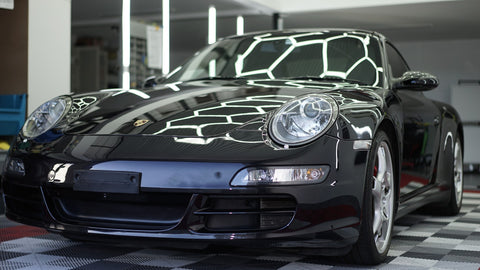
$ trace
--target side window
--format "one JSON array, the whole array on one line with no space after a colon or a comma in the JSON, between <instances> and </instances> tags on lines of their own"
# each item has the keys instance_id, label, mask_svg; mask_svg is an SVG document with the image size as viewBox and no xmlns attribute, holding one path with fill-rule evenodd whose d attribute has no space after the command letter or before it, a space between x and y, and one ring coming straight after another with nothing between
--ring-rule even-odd
<instances>
[{"instance_id":1,"label":"side window","mask_svg":"<svg viewBox=\"0 0 480 270\"><path fill-rule=\"evenodd\" d=\"M393 77L397 78L402 76L404 72L408 71L410 69L409 68L405 61L399 53L391 44L387 43L386 44L387 52L390 70Z\"/></svg>"}]
</instances>

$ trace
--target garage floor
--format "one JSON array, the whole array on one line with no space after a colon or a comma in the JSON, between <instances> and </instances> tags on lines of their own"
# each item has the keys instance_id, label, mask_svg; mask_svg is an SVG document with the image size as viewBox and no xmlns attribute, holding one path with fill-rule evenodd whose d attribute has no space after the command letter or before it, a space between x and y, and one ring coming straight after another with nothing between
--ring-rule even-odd
<instances>
[{"instance_id":1,"label":"garage floor","mask_svg":"<svg viewBox=\"0 0 480 270\"><path fill-rule=\"evenodd\" d=\"M476 270L480 268L480 191L476 189L465 193L464 205L460 215L453 217L437 217L415 214L408 215L396 222L395 233L387 263L371 268L364 268L346 264L339 258L333 258L316 256L312 250L280 250L251 248L209 247L201 249L177 248L155 248L127 247L116 245L106 245L75 242L37 228L26 226L7 220L4 215L0 215L0 269L113 269L117 270L130 269L239 269L243 270L280 269L284 270L303 269L307 270L320 269L469 269Z\"/></svg>"}]
</instances>

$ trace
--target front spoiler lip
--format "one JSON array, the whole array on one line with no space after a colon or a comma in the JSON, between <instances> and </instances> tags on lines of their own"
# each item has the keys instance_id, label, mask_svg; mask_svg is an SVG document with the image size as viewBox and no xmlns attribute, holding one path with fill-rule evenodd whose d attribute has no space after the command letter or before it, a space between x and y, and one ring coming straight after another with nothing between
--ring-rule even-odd
<instances>
[{"instance_id":1,"label":"front spoiler lip","mask_svg":"<svg viewBox=\"0 0 480 270\"><path fill-rule=\"evenodd\" d=\"M83 228L83 230L66 230L62 225L52 226L46 230L54 233L79 235L77 236L81 238L99 237L118 240L131 238L142 239L145 241L155 240L166 241L173 240L223 244L243 244L253 242L266 245L273 247L294 248L300 247L317 248L342 248L350 246L355 243L358 239L359 234L357 229L353 228L350 224L358 224L358 219L352 217L337 221L350 225L342 228L326 232L337 239L321 238L316 238L314 232L308 233L309 232L281 233L225 233L221 234L217 233L197 233L190 230L186 232L167 233L161 232L129 231L121 231L113 229L89 228ZM85 231L85 233L80 232Z\"/></svg>"},{"instance_id":2,"label":"front spoiler lip","mask_svg":"<svg viewBox=\"0 0 480 270\"><path fill-rule=\"evenodd\" d=\"M264 239L271 239L291 237L295 237L299 235L299 232L259 232L237 233L200 233L190 230L186 230L187 232L170 233L158 232L133 231L123 230L121 231L113 229L95 228L86 228L86 232L90 234L94 234L116 236L143 237L150 238L179 239L217 240L241 240ZM347 228L359 223L359 219L354 217L348 217L334 221L339 228ZM323 223L310 228L309 229L300 231L300 235L306 235L315 234L315 232L320 232L329 230L331 227L329 224Z\"/></svg>"}]
</instances>

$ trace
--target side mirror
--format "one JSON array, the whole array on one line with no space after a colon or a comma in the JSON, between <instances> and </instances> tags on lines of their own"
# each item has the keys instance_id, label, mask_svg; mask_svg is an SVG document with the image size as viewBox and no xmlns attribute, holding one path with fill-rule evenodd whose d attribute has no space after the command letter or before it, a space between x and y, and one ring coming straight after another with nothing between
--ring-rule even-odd
<instances>
[{"instance_id":1,"label":"side mirror","mask_svg":"<svg viewBox=\"0 0 480 270\"><path fill-rule=\"evenodd\" d=\"M437 77L428 73L416 71L407 71L399 78L394 80L393 89L402 90L400 89L419 91L425 91L430 90L436 88L439 84Z\"/></svg>"},{"instance_id":2,"label":"side mirror","mask_svg":"<svg viewBox=\"0 0 480 270\"><path fill-rule=\"evenodd\" d=\"M165 78L161 76L150 76L145 79L143 83L143 89L150 89L157 85L161 81Z\"/></svg>"}]
</instances>

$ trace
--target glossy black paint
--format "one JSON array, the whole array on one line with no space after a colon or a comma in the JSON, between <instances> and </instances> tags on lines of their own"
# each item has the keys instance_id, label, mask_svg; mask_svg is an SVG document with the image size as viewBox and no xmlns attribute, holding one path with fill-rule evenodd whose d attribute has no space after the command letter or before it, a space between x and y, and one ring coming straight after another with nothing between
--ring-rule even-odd
<instances>
[{"instance_id":1,"label":"glossy black paint","mask_svg":"<svg viewBox=\"0 0 480 270\"><path fill-rule=\"evenodd\" d=\"M408 71L403 74L403 76L395 80L394 81L393 90L399 90L403 89L410 90L424 91L429 90L436 88L439 84L438 79L434 76L430 74L422 72L412 71Z\"/></svg>"},{"instance_id":2,"label":"glossy black paint","mask_svg":"<svg viewBox=\"0 0 480 270\"><path fill-rule=\"evenodd\" d=\"M367 157L372 153L367 149L354 149L355 140L371 140L379 129L386 131L394 145L398 209L397 218L428 203L441 201L449 195L447 156L452 154L454 138L463 134L458 114L448 105L428 100L420 90L434 87L433 79L422 73L423 86L406 79L396 80L386 70L385 85L374 87L361 86L356 84L319 82L306 79L295 80L269 79L202 80L172 84L160 84L151 89L139 90L114 89L73 96L73 106L61 123L48 132L34 139L25 139L20 133L10 151L9 158L24 161L26 175L20 176L6 169L2 181L7 217L20 222L46 228L51 231L79 237L88 234L108 236L125 236L166 239L186 239L218 241L270 239L274 246L309 246L338 249L343 254L357 239L361 220ZM289 100L312 93L321 93L333 97L339 106L339 117L327 133L307 145L294 147L277 144L270 139L267 126L276 109ZM229 183L244 167L312 165L329 165L330 169L327 179L320 184L308 185L246 187L234 187ZM138 193L132 185L122 193L107 192L103 186L96 192L76 188L75 179L90 171L95 179L95 172L119 171L130 177L139 175ZM243 227L237 229L235 216L248 216ZM231 209L222 207L226 200L228 205L242 205ZM384 36L371 33L385 44ZM56 176L48 178L52 170Z\"/></svg>"}]
</instances>

